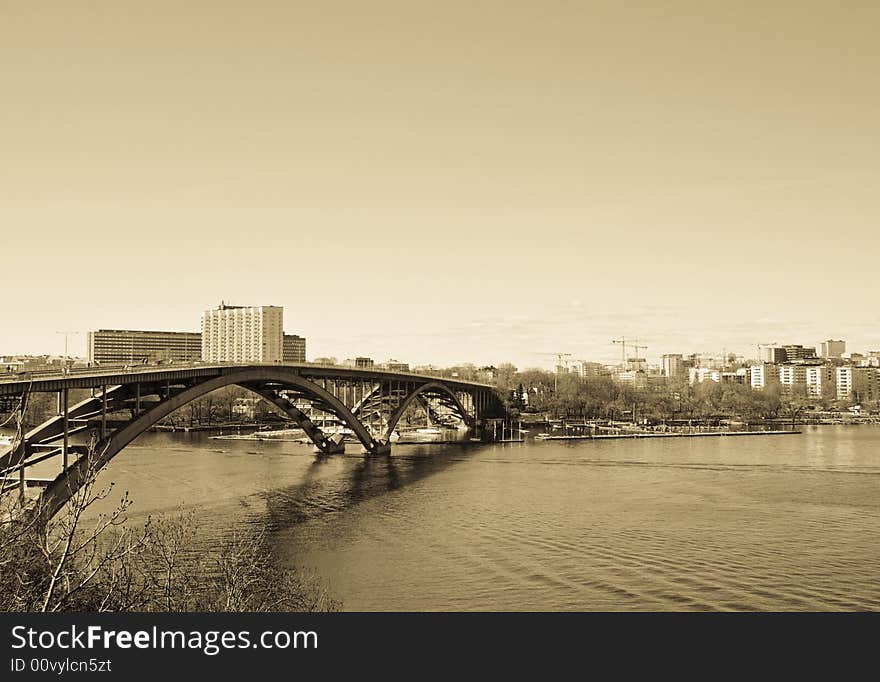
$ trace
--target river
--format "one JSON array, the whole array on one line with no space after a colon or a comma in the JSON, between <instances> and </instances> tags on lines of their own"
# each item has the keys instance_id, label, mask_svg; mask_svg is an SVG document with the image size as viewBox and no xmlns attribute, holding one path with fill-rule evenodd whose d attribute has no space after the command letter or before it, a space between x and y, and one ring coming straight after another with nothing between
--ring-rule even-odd
<instances>
[{"instance_id":1,"label":"river","mask_svg":"<svg viewBox=\"0 0 880 682\"><path fill-rule=\"evenodd\" d=\"M367 458L356 453L317 459L309 446L292 443L216 440L201 434L146 433L116 458L101 477L115 482L114 498L127 489L134 503L130 520L190 507L200 510L202 542L209 542L236 521L266 527L280 562L313 569L347 610L880 610L880 425L804 427L802 435L748 437L494 444L396 446L391 458Z\"/></svg>"}]
</instances>

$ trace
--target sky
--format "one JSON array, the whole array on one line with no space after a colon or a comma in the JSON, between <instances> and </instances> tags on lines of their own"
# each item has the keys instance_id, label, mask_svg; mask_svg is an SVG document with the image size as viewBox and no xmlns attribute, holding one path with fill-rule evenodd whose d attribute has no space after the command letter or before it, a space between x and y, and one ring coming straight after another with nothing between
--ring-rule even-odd
<instances>
[{"instance_id":1,"label":"sky","mask_svg":"<svg viewBox=\"0 0 880 682\"><path fill-rule=\"evenodd\" d=\"M86 331L101 328L198 330L202 311L220 303L284 306L285 331L308 337L308 356L395 358L415 364L496 363L551 367L554 351L608 363L621 356L612 338L640 338L650 361L667 352L754 353L757 343L817 343L843 337L852 351L880 347L880 2L638 2L447 0L172 2L0 0L0 281L5 301L0 319L0 353L63 353L65 329L71 331L70 353L85 353Z\"/></svg>"}]
</instances>

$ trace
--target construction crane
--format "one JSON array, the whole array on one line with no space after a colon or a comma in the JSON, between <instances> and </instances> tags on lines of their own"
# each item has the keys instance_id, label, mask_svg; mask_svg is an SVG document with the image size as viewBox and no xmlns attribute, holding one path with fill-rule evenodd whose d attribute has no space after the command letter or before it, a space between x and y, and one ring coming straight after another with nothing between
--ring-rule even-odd
<instances>
[{"instance_id":1,"label":"construction crane","mask_svg":"<svg viewBox=\"0 0 880 682\"><path fill-rule=\"evenodd\" d=\"M567 369L567 360L563 359L572 355L571 353L556 352L538 352L537 355L549 355L557 357L557 363L556 370L554 374L554 392L556 392L558 385L558 375L561 369Z\"/></svg>"},{"instance_id":2,"label":"construction crane","mask_svg":"<svg viewBox=\"0 0 880 682\"><path fill-rule=\"evenodd\" d=\"M629 359L634 366L636 366L646 359L641 357L639 357L639 350L647 350L647 345L638 345L638 339L636 339L636 343L631 346L635 351L635 356Z\"/></svg>"},{"instance_id":3,"label":"construction crane","mask_svg":"<svg viewBox=\"0 0 880 682\"><path fill-rule=\"evenodd\" d=\"M557 357L557 370L562 367L567 368L567 360L563 359L567 357L571 357L572 353L554 352L538 352L537 355L548 355Z\"/></svg>"},{"instance_id":4,"label":"construction crane","mask_svg":"<svg viewBox=\"0 0 880 682\"><path fill-rule=\"evenodd\" d=\"M626 362L626 337L622 337L619 339L613 339L612 342L614 344L618 344L622 345L622 366L625 370Z\"/></svg>"}]
</instances>

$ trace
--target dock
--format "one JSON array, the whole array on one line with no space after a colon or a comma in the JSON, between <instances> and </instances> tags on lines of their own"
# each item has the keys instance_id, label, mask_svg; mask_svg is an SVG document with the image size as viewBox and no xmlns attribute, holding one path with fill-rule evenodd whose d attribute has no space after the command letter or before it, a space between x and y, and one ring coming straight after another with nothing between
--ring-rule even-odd
<instances>
[{"instance_id":1,"label":"dock","mask_svg":"<svg viewBox=\"0 0 880 682\"><path fill-rule=\"evenodd\" d=\"M536 437L535 439L540 441L555 440L596 440L619 439L662 438L714 437L764 436L779 435L794 435L801 434L801 431L785 430L774 430L770 431L730 431L683 433L651 433L597 434L565 435Z\"/></svg>"}]
</instances>

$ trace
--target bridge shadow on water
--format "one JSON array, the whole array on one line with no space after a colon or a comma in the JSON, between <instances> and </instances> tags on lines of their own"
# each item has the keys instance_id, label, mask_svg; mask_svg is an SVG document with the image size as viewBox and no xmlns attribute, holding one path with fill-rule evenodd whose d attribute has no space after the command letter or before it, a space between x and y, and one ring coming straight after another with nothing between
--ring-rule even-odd
<instances>
[{"instance_id":1,"label":"bridge shadow on water","mask_svg":"<svg viewBox=\"0 0 880 682\"><path fill-rule=\"evenodd\" d=\"M385 456L363 456L318 455L309 467L300 483L262 493L266 503L265 529L270 532L283 530L292 526L327 515L340 513L363 502L386 495L440 472L475 453L479 445L464 444L460 445L417 446Z\"/></svg>"}]
</instances>

